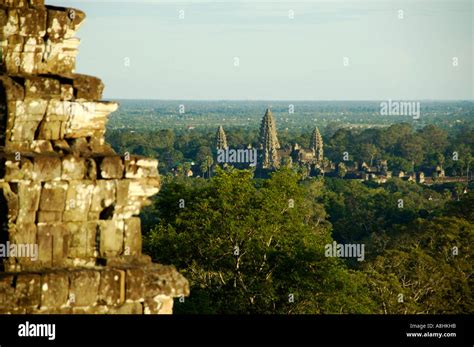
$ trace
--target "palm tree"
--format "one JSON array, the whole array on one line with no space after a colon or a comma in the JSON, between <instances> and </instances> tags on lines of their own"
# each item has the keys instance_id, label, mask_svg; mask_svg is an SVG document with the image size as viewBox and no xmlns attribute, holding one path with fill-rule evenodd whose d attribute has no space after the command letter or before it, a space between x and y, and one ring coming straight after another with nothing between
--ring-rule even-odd
<instances>
[{"instance_id":1,"label":"palm tree","mask_svg":"<svg viewBox=\"0 0 474 347\"><path fill-rule=\"evenodd\" d=\"M200 166L200 168L203 173L203 177L206 172L208 172L208 178L212 177L211 176L211 167L213 164L213 158L210 156L206 156L204 160L202 162Z\"/></svg>"}]
</instances>

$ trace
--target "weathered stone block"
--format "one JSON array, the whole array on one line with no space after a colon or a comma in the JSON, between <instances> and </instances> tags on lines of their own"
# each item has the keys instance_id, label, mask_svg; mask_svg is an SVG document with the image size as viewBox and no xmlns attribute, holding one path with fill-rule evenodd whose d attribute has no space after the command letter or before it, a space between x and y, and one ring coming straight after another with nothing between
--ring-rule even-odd
<instances>
[{"instance_id":1,"label":"weathered stone block","mask_svg":"<svg viewBox=\"0 0 474 347\"><path fill-rule=\"evenodd\" d=\"M173 302L173 298L166 295L158 295L153 298L147 298L144 303L144 314L172 314Z\"/></svg>"},{"instance_id":2,"label":"weathered stone block","mask_svg":"<svg viewBox=\"0 0 474 347\"><path fill-rule=\"evenodd\" d=\"M8 50L4 55L5 57L5 64L6 70L10 72L15 74L19 72L19 68L21 64L21 53ZM20 48L21 50L21 45Z\"/></svg>"},{"instance_id":3,"label":"weathered stone block","mask_svg":"<svg viewBox=\"0 0 474 347\"><path fill-rule=\"evenodd\" d=\"M18 225L24 224L35 223L36 216L36 212L34 211L28 211L23 209L21 205L20 204L20 208L18 212L16 225L17 224Z\"/></svg>"},{"instance_id":4,"label":"weathered stone block","mask_svg":"<svg viewBox=\"0 0 474 347\"><path fill-rule=\"evenodd\" d=\"M0 41L3 41L7 39L8 35L8 29L6 33L5 34L5 30L8 22L8 17L6 9L0 8ZM3 47L2 46L2 51L4 51Z\"/></svg>"},{"instance_id":5,"label":"weathered stone block","mask_svg":"<svg viewBox=\"0 0 474 347\"><path fill-rule=\"evenodd\" d=\"M65 9L57 7L47 6L48 10L48 18L47 31L54 41L59 41L72 37L79 28L81 24L85 18L85 13L79 10L70 8L69 9Z\"/></svg>"},{"instance_id":6,"label":"weathered stone block","mask_svg":"<svg viewBox=\"0 0 474 347\"><path fill-rule=\"evenodd\" d=\"M47 14L45 9L37 8L33 9L22 9L18 10L18 15L20 31L20 35L25 36L43 36L46 32L46 20Z\"/></svg>"},{"instance_id":7,"label":"weathered stone block","mask_svg":"<svg viewBox=\"0 0 474 347\"><path fill-rule=\"evenodd\" d=\"M15 223L17 219L19 211L19 207L18 194L11 188L15 189L17 185L13 183L7 184L9 183L0 183L0 197L2 194L7 203L8 207L8 223Z\"/></svg>"},{"instance_id":8,"label":"weathered stone block","mask_svg":"<svg viewBox=\"0 0 474 347\"><path fill-rule=\"evenodd\" d=\"M169 266L158 264L153 264L145 269L145 279L146 297L154 297L157 295L164 295L173 297L186 296L189 294L189 288L187 280L177 272L174 266Z\"/></svg>"},{"instance_id":9,"label":"weathered stone block","mask_svg":"<svg viewBox=\"0 0 474 347\"><path fill-rule=\"evenodd\" d=\"M106 208L114 204L116 195L116 184L115 180L97 180L94 188L93 193L90 211L97 212L102 212Z\"/></svg>"},{"instance_id":10,"label":"weathered stone block","mask_svg":"<svg viewBox=\"0 0 474 347\"><path fill-rule=\"evenodd\" d=\"M158 162L156 159L146 158L132 157L131 159L125 162L125 178L141 178L154 177L158 177Z\"/></svg>"},{"instance_id":11,"label":"weathered stone block","mask_svg":"<svg viewBox=\"0 0 474 347\"><path fill-rule=\"evenodd\" d=\"M95 304L98 300L99 289L100 281L100 273L97 271L79 271L77 272L72 272L70 275L70 279L71 285L69 291L70 304L73 306L87 306ZM71 301L72 294L74 299L75 300Z\"/></svg>"},{"instance_id":12,"label":"weathered stone block","mask_svg":"<svg viewBox=\"0 0 474 347\"><path fill-rule=\"evenodd\" d=\"M24 40L25 42L24 37L18 34L14 34L16 35L9 36L8 39L8 48L7 53L15 53L17 54L12 57L20 57L20 53L23 52ZM21 61L19 62L18 59L14 59L13 63L16 68L19 68Z\"/></svg>"},{"instance_id":13,"label":"weathered stone block","mask_svg":"<svg viewBox=\"0 0 474 347\"><path fill-rule=\"evenodd\" d=\"M39 126L39 130L37 139L46 140L57 140L62 139L62 132L63 122L59 121L52 121L44 120Z\"/></svg>"},{"instance_id":14,"label":"weathered stone block","mask_svg":"<svg viewBox=\"0 0 474 347\"><path fill-rule=\"evenodd\" d=\"M38 211L37 214L37 222L40 223L51 223L58 222L62 221L62 212L48 211Z\"/></svg>"},{"instance_id":15,"label":"weathered stone block","mask_svg":"<svg viewBox=\"0 0 474 347\"><path fill-rule=\"evenodd\" d=\"M44 6L44 0L29 0L30 7L34 7L36 8Z\"/></svg>"},{"instance_id":16,"label":"weathered stone block","mask_svg":"<svg viewBox=\"0 0 474 347\"><path fill-rule=\"evenodd\" d=\"M18 13L16 9L7 9L6 13L8 18L7 21L6 25L3 26L3 32L4 38L8 38L13 35L17 35L19 32L19 24ZM12 2L16 1L17 0L13 0Z\"/></svg>"},{"instance_id":17,"label":"weathered stone block","mask_svg":"<svg viewBox=\"0 0 474 347\"><path fill-rule=\"evenodd\" d=\"M33 100L29 99L28 98L27 102L20 100L15 101L17 102L9 101L8 105L9 117L9 121L8 128L13 128L18 123L31 121L40 122L42 118L42 114L29 113L29 111L35 112L37 108L35 104L31 105Z\"/></svg>"},{"instance_id":18,"label":"weathered stone block","mask_svg":"<svg viewBox=\"0 0 474 347\"><path fill-rule=\"evenodd\" d=\"M48 101L44 99L34 98L27 97L24 101L26 116L30 118L37 115L41 117L37 118L40 119L45 115L48 104Z\"/></svg>"},{"instance_id":19,"label":"weathered stone block","mask_svg":"<svg viewBox=\"0 0 474 347\"><path fill-rule=\"evenodd\" d=\"M10 182L15 181L23 180L24 178L24 173L21 169L20 161L12 160L7 160L5 163L5 179Z\"/></svg>"},{"instance_id":20,"label":"weathered stone block","mask_svg":"<svg viewBox=\"0 0 474 347\"><path fill-rule=\"evenodd\" d=\"M100 234L100 255L103 257L110 257L119 256L123 251L124 222L119 220L109 220L105 221L101 220L98 223Z\"/></svg>"},{"instance_id":21,"label":"weathered stone block","mask_svg":"<svg viewBox=\"0 0 474 347\"><path fill-rule=\"evenodd\" d=\"M23 100L24 96L24 90L22 85L15 81L11 78L5 75L0 75L0 83L5 91L6 93L7 99L11 100L16 103L16 100Z\"/></svg>"},{"instance_id":22,"label":"weathered stone block","mask_svg":"<svg viewBox=\"0 0 474 347\"><path fill-rule=\"evenodd\" d=\"M142 246L141 223L140 217L134 217L129 219L125 220L124 236L124 255L129 256L136 256L141 254Z\"/></svg>"},{"instance_id":23,"label":"weathered stone block","mask_svg":"<svg viewBox=\"0 0 474 347\"><path fill-rule=\"evenodd\" d=\"M117 191L117 205L120 206L124 206L128 205L129 201L128 196L129 192L130 180L118 180L116 181Z\"/></svg>"},{"instance_id":24,"label":"weathered stone block","mask_svg":"<svg viewBox=\"0 0 474 347\"><path fill-rule=\"evenodd\" d=\"M38 210L41 192L41 183L37 182L29 181L23 181L18 183L18 195L19 201L20 211L33 212Z\"/></svg>"},{"instance_id":25,"label":"weathered stone block","mask_svg":"<svg viewBox=\"0 0 474 347\"><path fill-rule=\"evenodd\" d=\"M52 78L38 77L32 77L25 78L25 97L29 97L38 99L43 98L49 99L53 97L59 97L61 92L60 86L60 82L57 80Z\"/></svg>"},{"instance_id":26,"label":"weathered stone block","mask_svg":"<svg viewBox=\"0 0 474 347\"><path fill-rule=\"evenodd\" d=\"M41 292L40 293L41 278L39 275L29 274L20 274L16 277L15 298L18 306L27 307L35 306L39 306L40 302L40 298Z\"/></svg>"},{"instance_id":27,"label":"weathered stone block","mask_svg":"<svg viewBox=\"0 0 474 347\"><path fill-rule=\"evenodd\" d=\"M61 99L70 101L71 100L74 98L74 91L72 85L68 85L64 84L62 85L61 86Z\"/></svg>"},{"instance_id":28,"label":"weathered stone block","mask_svg":"<svg viewBox=\"0 0 474 347\"><path fill-rule=\"evenodd\" d=\"M37 241L36 235L37 229L36 224L32 223L24 223L16 225L16 232L10 234L10 242L16 244L25 244L32 245L36 244L36 239Z\"/></svg>"},{"instance_id":29,"label":"weathered stone block","mask_svg":"<svg viewBox=\"0 0 474 347\"><path fill-rule=\"evenodd\" d=\"M22 8L26 6L27 6L27 0L0 0L0 5L8 7Z\"/></svg>"},{"instance_id":30,"label":"weathered stone block","mask_svg":"<svg viewBox=\"0 0 474 347\"><path fill-rule=\"evenodd\" d=\"M68 138L84 138L89 137L96 140L103 141L103 137L105 130L108 115L116 110L118 106L116 103L110 102L69 102L65 101L63 102L72 104L73 111L70 112L66 128L65 137Z\"/></svg>"},{"instance_id":31,"label":"weathered stone block","mask_svg":"<svg viewBox=\"0 0 474 347\"><path fill-rule=\"evenodd\" d=\"M90 208L93 189L94 189L94 185L89 181L71 181L67 192L66 201L66 209L63 216L63 221L86 221L88 213Z\"/></svg>"},{"instance_id":32,"label":"weathered stone block","mask_svg":"<svg viewBox=\"0 0 474 347\"><path fill-rule=\"evenodd\" d=\"M51 153L53 152L53 148L50 140L36 140L29 144L29 150L31 150L36 153Z\"/></svg>"},{"instance_id":33,"label":"weathered stone block","mask_svg":"<svg viewBox=\"0 0 474 347\"><path fill-rule=\"evenodd\" d=\"M59 121L67 121L71 113L76 112L74 108L76 104L66 101L62 101L54 99L49 102L48 107L46 112L48 120Z\"/></svg>"},{"instance_id":34,"label":"weathered stone block","mask_svg":"<svg viewBox=\"0 0 474 347\"><path fill-rule=\"evenodd\" d=\"M91 148L93 152L106 156L112 155L112 156L116 155L116 153L110 145L106 143L105 142L104 136L105 132L101 129L102 130L95 131L94 135L91 138L89 142Z\"/></svg>"},{"instance_id":35,"label":"weathered stone block","mask_svg":"<svg viewBox=\"0 0 474 347\"><path fill-rule=\"evenodd\" d=\"M23 73L30 74L34 73L36 72L36 68L41 61L42 59L42 53L28 52L24 52L20 54L20 58L21 60L19 69L20 73L25 74ZM30 49L25 45L24 49Z\"/></svg>"},{"instance_id":36,"label":"weathered stone block","mask_svg":"<svg viewBox=\"0 0 474 347\"><path fill-rule=\"evenodd\" d=\"M50 8L48 8L47 21L47 33L51 40L57 41L64 37L67 31L68 25L69 20L67 12Z\"/></svg>"},{"instance_id":37,"label":"weathered stone block","mask_svg":"<svg viewBox=\"0 0 474 347\"><path fill-rule=\"evenodd\" d=\"M86 14L82 11L78 9L69 9L68 12L69 17L70 21L69 25L69 29L75 32L76 31L78 30L80 26L84 21L86 17ZM73 35L67 33L66 37L70 37Z\"/></svg>"},{"instance_id":38,"label":"weathered stone block","mask_svg":"<svg viewBox=\"0 0 474 347\"><path fill-rule=\"evenodd\" d=\"M133 301L143 300L145 296L145 290L144 279L145 273L143 268L136 268L132 269L128 269L126 272L126 300L135 300Z\"/></svg>"},{"instance_id":39,"label":"weathered stone block","mask_svg":"<svg viewBox=\"0 0 474 347\"><path fill-rule=\"evenodd\" d=\"M39 266L38 258L39 256L39 251L36 242L37 238L36 231L36 225L32 223L23 223L10 228L10 244L17 244L17 256L11 255L9 259L11 267L10 271L16 271L35 268Z\"/></svg>"},{"instance_id":40,"label":"weathered stone block","mask_svg":"<svg viewBox=\"0 0 474 347\"><path fill-rule=\"evenodd\" d=\"M69 237L68 258L88 258L97 257L98 253L96 249L97 224L94 222L83 223L79 222L70 222L65 224L66 228L69 233Z\"/></svg>"},{"instance_id":41,"label":"weathered stone block","mask_svg":"<svg viewBox=\"0 0 474 347\"><path fill-rule=\"evenodd\" d=\"M62 159L62 180L80 180L85 177L86 169L85 159L81 158L72 155L68 155Z\"/></svg>"},{"instance_id":42,"label":"weathered stone block","mask_svg":"<svg viewBox=\"0 0 474 347\"><path fill-rule=\"evenodd\" d=\"M100 166L101 172L101 177L105 179L121 178L123 177L124 167L121 157L117 156L112 156L108 157L104 157L102 161Z\"/></svg>"},{"instance_id":43,"label":"weathered stone block","mask_svg":"<svg viewBox=\"0 0 474 347\"><path fill-rule=\"evenodd\" d=\"M37 233L38 255L38 263L44 266L52 266L53 256L53 236L46 224L42 224L37 226Z\"/></svg>"},{"instance_id":44,"label":"weathered stone block","mask_svg":"<svg viewBox=\"0 0 474 347\"><path fill-rule=\"evenodd\" d=\"M24 121L16 120L14 127L11 131L11 135L10 140L15 142L22 141L31 141L35 139L35 133L40 121Z\"/></svg>"},{"instance_id":45,"label":"weathered stone block","mask_svg":"<svg viewBox=\"0 0 474 347\"><path fill-rule=\"evenodd\" d=\"M63 43L51 42L54 40L49 36L46 44L45 53L42 60L38 64L37 72L43 73L54 74L68 74L74 72L76 59L75 57L76 53L68 55L65 49ZM80 42L76 40L77 44Z\"/></svg>"},{"instance_id":46,"label":"weathered stone block","mask_svg":"<svg viewBox=\"0 0 474 347\"><path fill-rule=\"evenodd\" d=\"M14 293L15 293L14 282L14 276L1 274L0 277L0 309L4 309L6 308L15 306L17 303L13 299L15 298Z\"/></svg>"},{"instance_id":47,"label":"weathered stone block","mask_svg":"<svg viewBox=\"0 0 474 347\"><path fill-rule=\"evenodd\" d=\"M104 89L104 85L100 79L92 76L84 75L75 75L73 82L73 86L76 91L76 99L84 99L94 101L100 100L102 98L102 94Z\"/></svg>"},{"instance_id":48,"label":"weathered stone block","mask_svg":"<svg viewBox=\"0 0 474 347\"><path fill-rule=\"evenodd\" d=\"M109 305L119 305L125 302L125 271L121 270L107 269L101 272L99 292L99 303Z\"/></svg>"},{"instance_id":49,"label":"weathered stone block","mask_svg":"<svg viewBox=\"0 0 474 347\"><path fill-rule=\"evenodd\" d=\"M72 153L77 156L83 155L87 155L91 154L91 150L90 150L88 141L84 138L78 138L76 139L68 139ZM89 159L88 161L93 161L93 159ZM95 175L94 178L95 180Z\"/></svg>"},{"instance_id":50,"label":"weathered stone block","mask_svg":"<svg viewBox=\"0 0 474 347\"><path fill-rule=\"evenodd\" d=\"M159 179L151 178L139 180L131 180L129 187L129 196L132 201L135 197L137 199L144 198L141 200L145 201L149 197L154 195L158 193L160 183Z\"/></svg>"},{"instance_id":51,"label":"weathered stone block","mask_svg":"<svg viewBox=\"0 0 474 347\"><path fill-rule=\"evenodd\" d=\"M68 274L65 272L59 272L57 273L48 273L43 275L41 279L41 307L51 308L54 307L60 307L68 302L69 287L69 283Z\"/></svg>"},{"instance_id":52,"label":"weathered stone block","mask_svg":"<svg viewBox=\"0 0 474 347\"><path fill-rule=\"evenodd\" d=\"M58 266L62 265L64 261L68 254L69 234L64 224L56 223L52 223L48 225L51 225L50 229L53 236L52 253L52 260L53 266Z\"/></svg>"},{"instance_id":53,"label":"weathered stone block","mask_svg":"<svg viewBox=\"0 0 474 347\"><path fill-rule=\"evenodd\" d=\"M88 220L91 221L96 221L100 220L100 212L97 212L89 211L88 216Z\"/></svg>"},{"instance_id":54,"label":"weathered stone block","mask_svg":"<svg viewBox=\"0 0 474 347\"><path fill-rule=\"evenodd\" d=\"M39 181L49 181L56 180L60 179L61 175L61 161L59 157L51 156L37 156L34 160L34 173L36 177L32 178Z\"/></svg>"},{"instance_id":55,"label":"weathered stone block","mask_svg":"<svg viewBox=\"0 0 474 347\"><path fill-rule=\"evenodd\" d=\"M54 211L61 212L65 210L66 197L66 193L68 188L68 184L62 181L44 182L43 188L41 194L39 209L42 211Z\"/></svg>"}]
</instances>

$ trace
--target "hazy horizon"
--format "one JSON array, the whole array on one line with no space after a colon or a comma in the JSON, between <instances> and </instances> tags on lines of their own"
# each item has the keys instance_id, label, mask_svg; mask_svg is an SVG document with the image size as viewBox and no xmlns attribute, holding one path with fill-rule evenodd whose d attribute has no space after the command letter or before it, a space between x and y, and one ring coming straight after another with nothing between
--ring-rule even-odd
<instances>
[{"instance_id":1,"label":"hazy horizon","mask_svg":"<svg viewBox=\"0 0 474 347\"><path fill-rule=\"evenodd\" d=\"M238 100L313 101L424 100L474 100L473 75L474 40L473 1L465 0L450 1L446 0L418 1L397 0L376 2L368 0L279 2L217 1L181 1L174 3L167 1L80 1L50 0L47 4L74 7L86 12L87 18L77 35L81 40L76 72L99 76L106 85L104 97L108 99L181 100Z\"/></svg>"}]
</instances>

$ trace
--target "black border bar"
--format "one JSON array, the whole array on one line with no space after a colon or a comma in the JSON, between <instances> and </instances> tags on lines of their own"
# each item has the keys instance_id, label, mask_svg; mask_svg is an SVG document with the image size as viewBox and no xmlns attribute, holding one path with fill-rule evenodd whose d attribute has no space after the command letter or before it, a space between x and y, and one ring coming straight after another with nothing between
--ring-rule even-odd
<instances>
[{"instance_id":1,"label":"black border bar","mask_svg":"<svg viewBox=\"0 0 474 347\"><path fill-rule=\"evenodd\" d=\"M5 315L0 317L0 346L40 344L44 345L99 344L129 345L152 344L240 344L273 344L350 345L407 345L473 346L474 319L472 315L318 315L280 316L264 315L260 316L222 315L181 315L159 316L107 315ZM31 324L55 324L55 340L51 341L46 337L18 337L19 325L28 321ZM456 333L456 337L407 337L407 333ZM423 325L427 327L422 330L418 327Z\"/></svg>"}]
</instances>

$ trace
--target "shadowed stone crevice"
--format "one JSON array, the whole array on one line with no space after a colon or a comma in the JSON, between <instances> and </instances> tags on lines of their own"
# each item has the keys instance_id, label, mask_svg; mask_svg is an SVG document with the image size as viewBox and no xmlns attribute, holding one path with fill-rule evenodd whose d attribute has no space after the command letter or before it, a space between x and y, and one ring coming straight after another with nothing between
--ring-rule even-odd
<instances>
[{"instance_id":1,"label":"shadowed stone crevice","mask_svg":"<svg viewBox=\"0 0 474 347\"><path fill-rule=\"evenodd\" d=\"M109 220L113 219L114 212L115 208L115 205L111 205L103 209L100 213L99 219L102 220Z\"/></svg>"},{"instance_id":2,"label":"shadowed stone crevice","mask_svg":"<svg viewBox=\"0 0 474 347\"><path fill-rule=\"evenodd\" d=\"M188 282L172 267L152 263L150 258L142 253L142 238L139 214L142 207L150 203L150 197L158 193L160 186L157 160L138 156L119 156L105 141L107 117L119 107L117 103L101 100L104 86L101 80L96 77L74 73L79 39L74 36L86 17L80 10L44 5L43 0L0 0L0 48L2 55L0 67L0 243L22 246L22 251L1 259L0 278L0 313L67 313L72 314L107 313L111 314L172 313L173 298L189 294Z\"/></svg>"}]
</instances>

